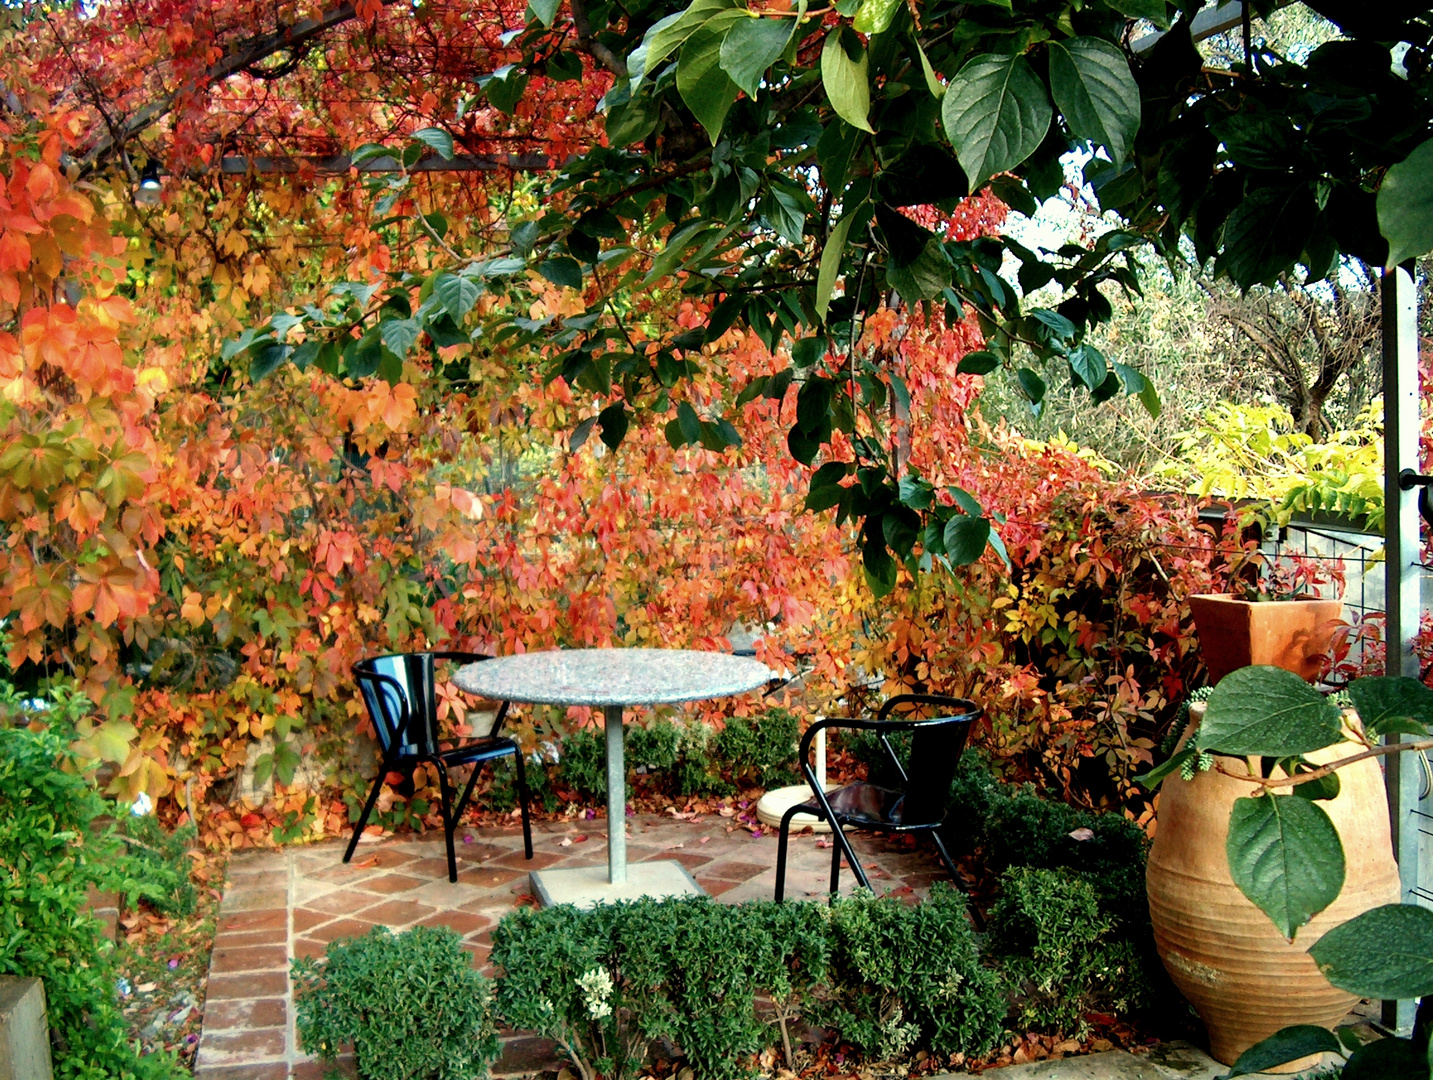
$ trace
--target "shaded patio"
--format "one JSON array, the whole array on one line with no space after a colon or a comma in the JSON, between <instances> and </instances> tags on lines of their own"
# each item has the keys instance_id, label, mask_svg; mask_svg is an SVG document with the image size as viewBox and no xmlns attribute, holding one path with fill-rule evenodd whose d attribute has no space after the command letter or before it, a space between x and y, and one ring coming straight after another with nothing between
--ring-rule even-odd
<instances>
[{"instance_id":1,"label":"shaded patio","mask_svg":"<svg viewBox=\"0 0 1433 1080\"><path fill-rule=\"evenodd\" d=\"M459 882L449 884L441 832L362 843L351 864L342 865L343 839L278 851L242 852L232 858L211 961L203 1030L196 1063L197 1080L280 1080L324 1077L325 1066L299 1051L287 968L293 957L321 955L332 939L361 934L380 924L397 930L419 925L452 927L486 971L493 928L506 912L533 901L528 882L529 870L606 864L606 821L600 819L534 822L534 859L524 860L519 826L464 829L458 835ZM652 814L628 816L628 860L677 859L719 903L773 898L777 841L773 830L756 835L731 819L712 814L689 820ZM931 847L858 834L853 841L876 892L922 899L933 881L946 877ZM805 835L792 838L787 874L787 896L796 900L821 900L826 894L831 855L828 839ZM508 1033L495 1074L520 1075L559 1065L545 1040ZM845 872L842 892L854 890L855 876Z\"/></svg>"}]
</instances>

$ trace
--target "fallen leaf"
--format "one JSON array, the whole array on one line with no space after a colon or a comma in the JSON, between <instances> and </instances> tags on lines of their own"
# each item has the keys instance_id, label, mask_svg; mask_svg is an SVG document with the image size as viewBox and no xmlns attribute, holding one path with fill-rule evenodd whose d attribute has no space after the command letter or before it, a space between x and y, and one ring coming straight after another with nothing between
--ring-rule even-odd
<instances>
[{"instance_id":1,"label":"fallen leaf","mask_svg":"<svg viewBox=\"0 0 1433 1080\"><path fill-rule=\"evenodd\" d=\"M1088 841L1094 839L1094 834L1093 830L1087 827L1082 827L1074 830L1067 835L1077 841Z\"/></svg>"},{"instance_id":2,"label":"fallen leaf","mask_svg":"<svg viewBox=\"0 0 1433 1080\"><path fill-rule=\"evenodd\" d=\"M572 846L573 840L569 837L564 837L560 842L559 846L566 847Z\"/></svg>"}]
</instances>

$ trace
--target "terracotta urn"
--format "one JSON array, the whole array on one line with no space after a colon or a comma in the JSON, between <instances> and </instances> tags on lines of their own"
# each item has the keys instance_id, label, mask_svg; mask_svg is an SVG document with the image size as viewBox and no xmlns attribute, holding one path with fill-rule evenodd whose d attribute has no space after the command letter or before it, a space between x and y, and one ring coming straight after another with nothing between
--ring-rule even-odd
<instances>
[{"instance_id":1,"label":"terracotta urn","mask_svg":"<svg viewBox=\"0 0 1433 1080\"><path fill-rule=\"evenodd\" d=\"M1208 669L1210 685L1216 685L1228 672L1253 664L1279 666L1311 682L1317 677L1341 620L1343 604L1339 600L1297 599L1254 602L1220 594L1197 594L1189 597L1202 655Z\"/></svg>"},{"instance_id":2,"label":"terracotta urn","mask_svg":"<svg viewBox=\"0 0 1433 1080\"><path fill-rule=\"evenodd\" d=\"M1341 791L1335 799L1322 802L1343 841L1347 876L1339 897L1287 942L1269 918L1240 892L1229 871L1226 850L1229 819L1234 799L1255 794L1256 786L1215 770L1197 774L1192 782L1172 774L1161 785L1155 835L1147 865L1147 892L1157 950L1172 980L1196 1010L1208 1029L1211 1055L1231 1065L1244 1050L1287 1025L1310 1024L1331 1027L1344 1018L1358 998L1329 984L1306 951L1323 933L1373 907L1399 902L1400 884L1392 850L1388 810L1382 772L1374 760L1365 760L1340 769ZM1328 762L1361 749L1345 742L1307 756L1310 761ZM1228 769L1247 765L1240 759L1220 758ZM1191 725L1200 718L1204 705L1192 707ZM1296 1071L1299 1062L1280 1071Z\"/></svg>"}]
</instances>

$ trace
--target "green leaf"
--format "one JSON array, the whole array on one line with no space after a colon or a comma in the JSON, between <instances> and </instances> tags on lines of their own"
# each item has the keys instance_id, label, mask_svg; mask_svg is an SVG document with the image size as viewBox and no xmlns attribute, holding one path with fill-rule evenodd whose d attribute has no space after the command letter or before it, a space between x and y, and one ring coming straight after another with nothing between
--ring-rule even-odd
<instances>
[{"instance_id":1,"label":"green leaf","mask_svg":"<svg viewBox=\"0 0 1433 1080\"><path fill-rule=\"evenodd\" d=\"M961 566L974 564L981 557L987 545L992 530L988 518L963 515L953 517L946 523L943 539L948 559L954 565Z\"/></svg>"},{"instance_id":2,"label":"green leaf","mask_svg":"<svg viewBox=\"0 0 1433 1080\"><path fill-rule=\"evenodd\" d=\"M882 33L887 30L905 0L863 0L852 23L853 29L860 33L870 36Z\"/></svg>"},{"instance_id":3,"label":"green leaf","mask_svg":"<svg viewBox=\"0 0 1433 1080\"><path fill-rule=\"evenodd\" d=\"M1047 388L1043 379L1032 369L1022 367L1015 372L1017 379L1025 395L1033 406L1039 406L1043 401Z\"/></svg>"},{"instance_id":4,"label":"green leaf","mask_svg":"<svg viewBox=\"0 0 1433 1080\"><path fill-rule=\"evenodd\" d=\"M1285 938L1292 940L1298 929L1337 898L1345 879L1345 858L1337 831L1323 808L1310 800L1267 793L1257 797L1236 799L1230 819L1226 851L1233 880L1246 897L1268 915Z\"/></svg>"},{"instance_id":5,"label":"green leaf","mask_svg":"<svg viewBox=\"0 0 1433 1080\"><path fill-rule=\"evenodd\" d=\"M390 319L379 323L379 335L384 346L400 360L406 357L411 350L421 332L421 327L415 319Z\"/></svg>"},{"instance_id":6,"label":"green leaf","mask_svg":"<svg viewBox=\"0 0 1433 1080\"><path fill-rule=\"evenodd\" d=\"M1351 1056L1339 1075L1341 1080L1428 1080L1430 1063L1428 1053L1421 1041L1391 1037L1376 1040L1362 1047Z\"/></svg>"},{"instance_id":7,"label":"green leaf","mask_svg":"<svg viewBox=\"0 0 1433 1080\"><path fill-rule=\"evenodd\" d=\"M967 175L972 194L993 174L1008 171L1022 163L1040 144L1048 130L1053 112L1045 87L1023 56L984 54L968 61L947 87L942 104L942 118L946 132Z\"/></svg>"},{"instance_id":8,"label":"green leaf","mask_svg":"<svg viewBox=\"0 0 1433 1080\"><path fill-rule=\"evenodd\" d=\"M1078 37L1049 43L1049 78L1054 101L1075 136L1105 147L1114 163L1119 164L1127 157L1139 127L1141 111L1140 91L1122 51L1114 45L1095 37Z\"/></svg>"},{"instance_id":9,"label":"green leaf","mask_svg":"<svg viewBox=\"0 0 1433 1080\"><path fill-rule=\"evenodd\" d=\"M975 350L962 357L957 368L957 372L967 374L986 375L1000 367L1000 359L994 354L985 350Z\"/></svg>"},{"instance_id":10,"label":"green leaf","mask_svg":"<svg viewBox=\"0 0 1433 1080\"><path fill-rule=\"evenodd\" d=\"M845 250L847 238L856 216L854 209L840 219L831 232L823 250L818 272L816 291L816 311L822 322L826 320L837 276Z\"/></svg>"},{"instance_id":11,"label":"green leaf","mask_svg":"<svg viewBox=\"0 0 1433 1080\"><path fill-rule=\"evenodd\" d=\"M855 128L869 132L873 131L868 119L870 104L870 93L868 71L868 57L864 48L858 45L859 59L852 59L842 41L842 30L833 30L825 39L821 59L821 73L823 86L833 109L840 118Z\"/></svg>"},{"instance_id":12,"label":"green leaf","mask_svg":"<svg viewBox=\"0 0 1433 1080\"><path fill-rule=\"evenodd\" d=\"M1360 996L1393 1000L1415 998L1433 994L1433 911L1412 904L1391 904L1374 908L1330 930L1308 950L1327 979L1335 986Z\"/></svg>"},{"instance_id":13,"label":"green leaf","mask_svg":"<svg viewBox=\"0 0 1433 1080\"><path fill-rule=\"evenodd\" d=\"M1376 202L1379 230L1389 243L1387 267L1391 269L1402 262L1433 250L1433 138L1422 143L1403 161L1388 168L1378 192Z\"/></svg>"},{"instance_id":14,"label":"green leaf","mask_svg":"<svg viewBox=\"0 0 1433 1080\"><path fill-rule=\"evenodd\" d=\"M699 442L701 438L701 420L690 403L684 401L678 405L676 421L686 444L694 444Z\"/></svg>"},{"instance_id":15,"label":"green leaf","mask_svg":"<svg viewBox=\"0 0 1433 1080\"><path fill-rule=\"evenodd\" d=\"M433 292L446 311L456 320L461 320L468 314L482 293L481 284L466 278L443 271L434 278Z\"/></svg>"},{"instance_id":16,"label":"green leaf","mask_svg":"<svg viewBox=\"0 0 1433 1080\"><path fill-rule=\"evenodd\" d=\"M1162 405L1156 387L1148 378L1144 378L1144 384L1138 394L1138 398L1148 414L1154 419L1158 418L1162 410Z\"/></svg>"},{"instance_id":17,"label":"green leaf","mask_svg":"<svg viewBox=\"0 0 1433 1080\"><path fill-rule=\"evenodd\" d=\"M1433 690L1414 678L1406 677L1371 676L1356 679L1348 687L1350 699L1368 734L1376 738L1389 733L1397 720L1411 720L1422 727L1421 735L1433 730Z\"/></svg>"},{"instance_id":18,"label":"green leaf","mask_svg":"<svg viewBox=\"0 0 1433 1080\"><path fill-rule=\"evenodd\" d=\"M1103 354L1092 345L1086 344L1070 350L1069 360L1072 370L1091 392L1098 389L1108 375L1109 371Z\"/></svg>"},{"instance_id":19,"label":"green leaf","mask_svg":"<svg viewBox=\"0 0 1433 1080\"><path fill-rule=\"evenodd\" d=\"M257 382L266 377L283 364L294 350L292 346L273 344L257 345L252 351L249 372L251 382Z\"/></svg>"},{"instance_id":20,"label":"green leaf","mask_svg":"<svg viewBox=\"0 0 1433 1080\"><path fill-rule=\"evenodd\" d=\"M736 22L727 34L720 47L720 66L735 84L753 100L757 97L762 77L783 52L795 29L796 20L781 18L746 18Z\"/></svg>"},{"instance_id":21,"label":"green leaf","mask_svg":"<svg viewBox=\"0 0 1433 1080\"><path fill-rule=\"evenodd\" d=\"M878 598L889 594L894 588L897 578L898 566L890 555L883 538L873 537L868 539L863 548L863 566L867 583L874 595Z\"/></svg>"},{"instance_id":22,"label":"green leaf","mask_svg":"<svg viewBox=\"0 0 1433 1080\"><path fill-rule=\"evenodd\" d=\"M641 45L633 54L634 59L639 57L644 74L655 74L659 65L713 15L720 12L740 8L739 14L746 18L745 5L738 0L695 0L685 11L664 17L646 31Z\"/></svg>"},{"instance_id":23,"label":"green leaf","mask_svg":"<svg viewBox=\"0 0 1433 1080\"><path fill-rule=\"evenodd\" d=\"M1162 764L1153 768L1147 773L1136 776L1135 780L1148 790L1155 790L1165 778L1183 767L1185 763L1194 759L1198 752L1191 747L1186 747L1173 755Z\"/></svg>"},{"instance_id":24,"label":"green leaf","mask_svg":"<svg viewBox=\"0 0 1433 1080\"><path fill-rule=\"evenodd\" d=\"M941 83L919 41L914 41L915 47L927 87L932 96L938 100L943 99L946 89L945 84Z\"/></svg>"},{"instance_id":25,"label":"green leaf","mask_svg":"<svg viewBox=\"0 0 1433 1080\"><path fill-rule=\"evenodd\" d=\"M715 15L692 34L683 45L677 67L677 88L683 100L707 132L713 146L718 140L726 114L738 96L738 87L721 68L720 59L723 38L734 22L748 17L737 11L725 11Z\"/></svg>"},{"instance_id":26,"label":"green leaf","mask_svg":"<svg viewBox=\"0 0 1433 1080\"><path fill-rule=\"evenodd\" d=\"M1104 0L1109 7L1131 19L1146 19L1163 31L1172 25L1166 0Z\"/></svg>"},{"instance_id":27,"label":"green leaf","mask_svg":"<svg viewBox=\"0 0 1433 1080\"><path fill-rule=\"evenodd\" d=\"M575 453L586 443L597 420L597 416L591 416L579 423L569 438L568 448L570 453Z\"/></svg>"},{"instance_id":28,"label":"green leaf","mask_svg":"<svg viewBox=\"0 0 1433 1080\"><path fill-rule=\"evenodd\" d=\"M1329 1030L1313 1025L1296 1025L1284 1028L1244 1051L1235 1062L1231 1070L1221 1080L1267 1071L1273 1067L1295 1061L1306 1056L1326 1052L1341 1053L1341 1046L1336 1036Z\"/></svg>"},{"instance_id":29,"label":"green leaf","mask_svg":"<svg viewBox=\"0 0 1433 1080\"><path fill-rule=\"evenodd\" d=\"M577 261L569 257L563 256L541 262L537 268L540 275L554 284L579 290L582 285L582 271Z\"/></svg>"},{"instance_id":30,"label":"green leaf","mask_svg":"<svg viewBox=\"0 0 1433 1080\"><path fill-rule=\"evenodd\" d=\"M1302 256L1313 221L1317 218L1317 205L1307 184L1292 184L1287 186L1260 188L1246 194L1233 209L1224 225L1216 268L1244 289L1259 284L1270 285Z\"/></svg>"},{"instance_id":31,"label":"green leaf","mask_svg":"<svg viewBox=\"0 0 1433 1080\"><path fill-rule=\"evenodd\" d=\"M628 414L623 402L616 402L602 409L596 419L601 428L601 441L612 450L616 450L623 440L628 428Z\"/></svg>"},{"instance_id":32,"label":"green leaf","mask_svg":"<svg viewBox=\"0 0 1433 1080\"><path fill-rule=\"evenodd\" d=\"M560 0L529 0L528 8L534 17L546 27L552 26L560 5Z\"/></svg>"},{"instance_id":33,"label":"green leaf","mask_svg":"<svg viewBox=\"0 0 1433 1080\"><path fill-rule=\"evenodd\" d=\"M648 137L655 129L660 117L656 100L650 95L645 94L613 106L607 112L605 123L609 147L624 147Z\"/></svg>"},{"instance_id":34,"label":"green leaf","mask_svg":"<svg viewBox=\"0 0 1433 1080\"><path fill-rule=\"evenodd\" d=\"M1197 748L1236 756L1255 755L1279 757L1309 753L1339 741L1342 717L1338 708L1297 675L1280 668L1256 665L1232 671L1215 687L1207 704L1205 715L1197 734Z\"/></svg>"},{"instance_id":35,"label":"green leaf","mask_svg":"<svg viewBox=\"0 0 1433 1080\"><path fill-rule=\"evenodd\" d=\"M436 127L426 127L413 132L412 139L429 147L434 150L445 160L451 160L454 156L454 145L452 137L448 132Z\"/></svg>"}]
</instances>

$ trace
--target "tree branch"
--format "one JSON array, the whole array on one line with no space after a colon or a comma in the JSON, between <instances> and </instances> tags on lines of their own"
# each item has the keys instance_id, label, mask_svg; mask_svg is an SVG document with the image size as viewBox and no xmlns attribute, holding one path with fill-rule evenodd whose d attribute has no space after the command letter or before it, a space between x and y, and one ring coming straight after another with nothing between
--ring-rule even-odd
<instances>
[{"instance_id":1,"label":"tree branch","mask_svg":"<svg viewBox=\"0 0 1433 1080\"><path fill-rule=\"evenodd\" d=\"M273 32L238 43L214 64L197 80L179 90L166 94L142 108L112 130L105 132L79 160L82 176L93 172L100 162L122 147L124 143L168 114L180 99L253 66L278 52L299 50L312 39L357 16L353 3L347 2L316 17L278 26ZM397 0L379 0L387 7Z\"/></svg>"},{"instance_id":2,"label":"tree branch","mask_svg":"<svg viewBox=\"0 0 1433 1080\"><path fill-rule=\"evenodd\" d=\"M576 31L578 47L590 55L618 78L623 79L628 78L628 70L624 59L616 55L604 44L596 39L593 34L586 6L585 0L569 0L573 26Z\"/></svg>"},{"instance_id":3,"label":"tree branch","mask_svg":"<svg viewBox=\"0 0 1433 1080\"><path fill-rule=\"evenodd\" d=\"M1293 786L1318 780L1331 774L1341 767L1363 760L1399 752L1433 750L1433 739L1408 743L1399 743L1382 745L1336 761L1308 772L1289 777L1262 777L1251 774L1243 775L1230 772L1221 764L1216 765L1217 771L1238 780L1251 782L1267 788Z\"/></svg>"}]
</instances>

